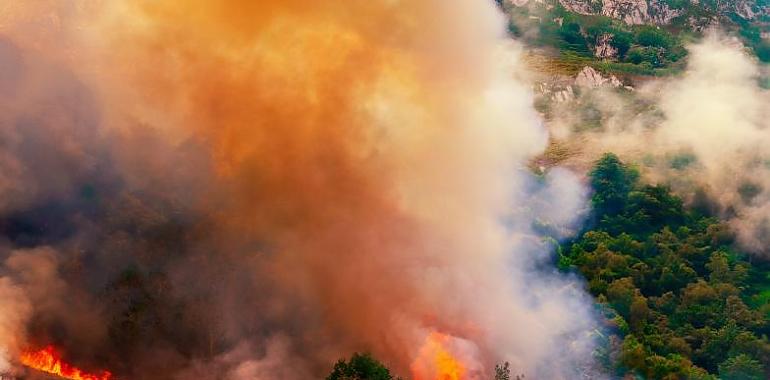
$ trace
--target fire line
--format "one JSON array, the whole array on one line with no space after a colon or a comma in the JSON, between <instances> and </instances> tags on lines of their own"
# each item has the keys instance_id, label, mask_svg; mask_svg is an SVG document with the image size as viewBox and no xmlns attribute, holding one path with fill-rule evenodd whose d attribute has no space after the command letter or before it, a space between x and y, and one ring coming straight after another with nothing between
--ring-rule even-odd
<instances>
[{"instance_id":1,"label":"fire line","mask_svg":"<svg viewBox=\"0 0 770 380\"><path fill-rule=\"evenodd\" d=\"M20 360L22 364L30 368L58 376L65 379L76 380L110 380L112 376L111 372L105 371L101 374L94 374L88 373L63 361L60 354L56 352L55 348L50 345L38 351L29 351L22 353Z\"/></svg>"}]
</instances>

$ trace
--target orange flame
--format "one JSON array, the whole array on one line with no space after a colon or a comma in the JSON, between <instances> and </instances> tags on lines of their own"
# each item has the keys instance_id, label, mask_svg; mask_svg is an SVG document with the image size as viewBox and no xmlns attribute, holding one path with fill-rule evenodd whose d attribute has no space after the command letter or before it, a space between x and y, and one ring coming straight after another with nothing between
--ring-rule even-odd
<instances>
[{"instance_id":1,"label":"orange flame","mask_svg":"<svg viewBox=\"0 0 770 380\"><path fill-rule=\"evenodd\" d=\"M22 364L33 369L62 377L63 378L73 380L110 380L112 376L111 372L105 371L100 375L90 374L63 361L61 357L55 350L53 346L48 346L38 351L29 351L22 353L20 360Z\"/></svg>"},{"instance_id":2,"label":"orange flame","mask_svg":"<svg viewBox=\"0 0 770 380\"><path fill-rule=\"evenodd\" d=\"M465 380L466 369L462 362L455 357L447 347L450 337L444 334L434 332L429 334L419 353L417 358L412 362L411 369L414 380Z\"/></svg>"}]
</instances>

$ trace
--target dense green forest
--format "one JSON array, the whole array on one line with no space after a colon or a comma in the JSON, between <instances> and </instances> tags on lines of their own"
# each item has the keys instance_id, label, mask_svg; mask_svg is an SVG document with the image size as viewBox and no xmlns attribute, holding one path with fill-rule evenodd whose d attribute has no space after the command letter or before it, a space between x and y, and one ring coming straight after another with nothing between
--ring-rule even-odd
<instances>
[{"instance_id":1,"label":"dense green forest","mask_svg":"<svg viewBox=\"0 0 770 380\"><path fill-rule=\"evenodd\" d=\"M728 227L701 210L684 208L682 201L665 187L642 184L637 169L622 162L614 154L605 154L591 172L593 224L577 238L560 246L559 265L563 270L577 270L585 277L589 292L596 297L609 325L603 353L606 366L618 375L631 374L652 379L767 379L770 374L770 343L767 338L770 312L770 272L766 263L752 262L752 258L734 249Z\"/></svg>"}]
</instances>

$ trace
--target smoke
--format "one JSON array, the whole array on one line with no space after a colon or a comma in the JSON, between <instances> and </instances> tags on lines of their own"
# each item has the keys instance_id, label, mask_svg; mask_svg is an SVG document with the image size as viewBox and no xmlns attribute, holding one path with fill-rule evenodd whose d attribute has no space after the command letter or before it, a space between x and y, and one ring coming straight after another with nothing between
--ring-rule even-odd
<instances>
[{"instance_id":1,"label":"smoke","mask_svg":"<svg viewBox=\"0 0 770 380\"><path fill-rule=\"evenodd\" d=\"M770 158L764 148L770 137L769 108L770 94L760 86L760 66L737 40L713 33L690 47L687 68L681 76L653 81L643 84L634 95L604 88L586 94L584 102L600 116L601 128L574 133L575 128L586 120L570 105L559 109L553 125L572 148L581 151L570 164L585 167L603 152L612 151L638 163L647 180L669 185L689 202L701 201L705 193L715 213L729 221L742 248L765 256L769 235L767 215L770 185L768 173Z\"/></svg>"},{"instance_id":2,"label":"smoke","mask_svg":"<svg viewBox=\"0 0 770 380\"><path fill-rule=\"evenodd\" d=\"M4 16L10 54L1 57L27 74L7 77L25 91L7 95L0 105L9 107L3 132L10 137L1 149L0 172L8 202L0 211L9 215L10 247L23 245L37 251L12 254L5 267L19 277L31 308L32 318L8 320L9 335L26 330L37 340L51 339L93 364L97 359L119 374L141 378L298 379L321 376L339 358L355 350L371 351L402 375L417 367L427 338L436 332L451 337L448 349L469 369L468 379L489 377L495 361L509 360L517 372L547 378L573 378L592 370L592 332L595 326L590 304L578 280L554 272L549 244L539 239L544 230L556 238L568 235L580 221L586 194L577 177L561 168L536 178L526 166L530 158L543 150L548 137L535 112L520 60L521 46L506 40L504 22L492 2L386 1L137 1L36 4L34 11L19 6ZM20 344L3 336L2 343L17 350ZM85 308L93 309L94 318L80 318ZM59 216L63 227L48 227Z\"/></svg>"},{"instance_id":3,"label":"smoke","mask_svg":"<svg viewBox=\"0 0 770 380\"><path fill-rule=\"evenodd\" d=\"M670 148L677 146L696 157L691 176L694 182L702 185L719 206L719 211L728 217L738 235L739 242L747 249L756 252L763 252L768 245L767 209L770 204L770 180L769 171L770 156L767 152L766 145L770 140L770 107L770 96L767 91L760 88L758 79L759 71L758 65L739 44L730 44L714 35L700 44L692 47L688 71L681 80L669 87L662 98L661 109L668 116L657 137L659 143Z\"/></svg>"},{"instance_id":4,"label":"smoke","mask_svg":"<svg viewBox=\"0 0 770 380\"><path fill-rule=\"evenodd\" d=\"M18 348L24 340L25 324L31 312L31 305L21 289L5 276L0 279L0 293L2 301L0 311L0 373L7 373L11 371L14 358L18 353Z\"/></svg>"},{"instance_id":5,"label":"smoke","mask_svg":"<svg viewBox=\"0 0 770 380\"><path fill-rule=\"evenodd\" d=\"M218 378L230 380L261 379L291 380L295 379L312 378L304 369L286 364L296 360L290 352L290 339L282 336L275 336L267 339L264 348L257 349L246 343L241 344L211 361L194 363L175 376L179 379L186 379L195 378L199 379ZM264 350L264 355L255 357L254 351Z\"/></svg>"},{"instance_id":6,"label":"smoke","mask_svg":"<svg viewBox=\"0 0 770 380\"><path fill-rule=\"evenodd\" d=\"M32 249L20 249L11 251L0 269L0 292L3 296L0 305L0 352L0 373L8 373L12 371L12 366L22 349L31 343L26 331L33 331L41 326L59 326L65 331L78 331L79 335L66 338L75 346L88 343L101 338L100 333L95 327L100 325L92 306L83 304L85 298L79 297L59 275L58 252L49 247L39 247ZM41 345L48 342L36 342Z\"/></svg>"}]
</instances>

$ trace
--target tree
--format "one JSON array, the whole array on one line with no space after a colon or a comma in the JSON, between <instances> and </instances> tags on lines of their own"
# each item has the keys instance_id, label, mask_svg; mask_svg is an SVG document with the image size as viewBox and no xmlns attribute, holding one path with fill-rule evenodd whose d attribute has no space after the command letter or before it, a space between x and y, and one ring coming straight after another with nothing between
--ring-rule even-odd
<instances>
[{"instance_id":1,"label":"tree","mask_svg":"<svg viewBox=\"0 0 770 380\"><path fill-rule=\"evenodd\" d=\"M614 47L618 49L618 57L624 57L630 48L633 41L633 37L632 34L626 32L618 31L613 36L611 43Z\"/></svg>"},{"instance_id":2,"label":"tree","mask_svg":"<svg viewBox=\"0 0 770 380\"><path fill-rule=\"evenodd\" d=\"M631 306L635 298L638 294L638 291L634 285L631 278L628 277L619 279L612 282L607 289L607 298L611 306L621 315L628 320L630 314Z\"/></svg>"},{"instance_id":3,"label":"tree","mask_svg":"<svg viewBox=\"0 0 770 380\"><path fill-rule=\"evenodd\" d=\"M505 363L495 365L495 375L494 380L525 380L525 376L523 374L514 376L516 377L511 377L511 371L509 362L503 362Z\"/></svg>"},{"instance_id":4,"label":"tree","mask_svg":"<svg viewBox=\"0 0 770 380\"><path fill-rule=\"evenodd\" d=\"M641 332L648 319L650 318L651 312L648 306L647 301L643 296L639 295L635 295L630 306L629 317L629 323L631 327L634 331Z\"/></svg>"},{"instance_id":5,"label":"tree","mask_svg":"<svg viewBox=\"0 0 770 380\"><path fill-rule=\"evenodd\" d=\"M591 182L594 192L592 199L592 204L595 212L600 218L604 215L613 215L619 213L623 208L630 192L638 180L638 173L635 169L625 166L615 154L607 153L598 161L590 174Z\"/></svg>"},{"instance_id":6,"label":"tree","mask_svg":"<svg viewBox=\"0 0 770 380\"><path fill-rule=\"evenodd\" d=\"M646 63L651 67L661 67L663 63L660 57L660 48L652 47L634 47L629 50L626 56L627 61L638 65Z\"/></svg>"},{"instance_id":7,"label":"tree","mask_svg":"<svg viewBox=\"0 0 770 380\"><path fill-rule=\"evenodd\" d=\"M495 376L494 380L511 380L511 375L510 366L509 362L505 362L502 364L496 364L495 369Z\"/></svg>"},{"instance_id":8,"label":"tree","mask_svg":"<svg viewBox=\"0 0 770 380\"><path fill-rule=\"evenodd\" d=\"M709 276L709 280L713 283L724 282L730 282L730 272L729 263L727 257L724 253L720 252L714 252L710 257L709 262L705 266L710 272Z\"/></svg>"},{"instance_id":9,"label":"tree","mask_svg":"<svg viewBox=\"0 0 770 380\"><path fill-rule=\"evenodd\" d=\"M760 380L765 379L765 375L763 367L761 363L747 355L743 354L739 354L726 360L726 361L719 365L719 370L720 378L724 380Z\"/></svg>"},{"instance_id":10,"label":"tree","mask_svg":"<svg viewBox=\"0 0 770 380\"><path fill-rule=\"evenodd\" d=\"M646 368L645 359L647 355L644 348L633 335L627 335L623 341L621 349L621 355L620 360L625 366L632 369L643 370Z\"/></svg>"},{"instance_id":11,"label":"tree","mask_svg":"<svg viewBox=\"0 0 770 380\"><path fill-rule=\"evenodd\" d=\"M374 358L370 354L364 353L365 354L354 353L348 362L342 359L336 363L331 373L326 378L326 380L395 380L388 368Z\"/></svg>"}]
</instances>

